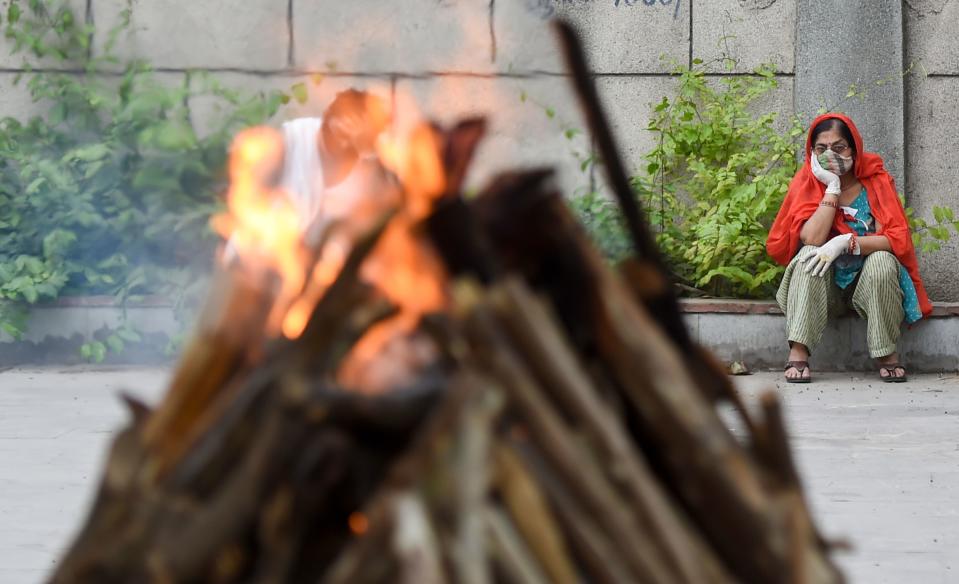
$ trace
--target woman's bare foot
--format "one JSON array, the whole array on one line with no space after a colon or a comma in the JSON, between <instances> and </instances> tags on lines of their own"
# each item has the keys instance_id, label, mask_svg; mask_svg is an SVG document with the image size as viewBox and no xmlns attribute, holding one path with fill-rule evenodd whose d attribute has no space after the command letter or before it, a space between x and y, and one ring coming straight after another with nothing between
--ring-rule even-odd
<instances>
[{"instance_id":1,"label":"woman's bare foot","mask_svg":"<svg viewBox=\"0 0 959 584\"><path fill-rule=\"evenodd\" d=\"M876 359L880 365L880 369L879 373L881 378L885 379L889 377L901 378L905 378L907 374L905 367L899 364L899 360L898 353L895 352L887 356Z\"/></svg>"},{"instance_id":2,"label":"woman's bare foot","mask_svg":"<svg viewBox=\"0 0 959 584\"><path fill-rule=\"evenodd\" d=\"M793 342L791 346L790 352L787 360L791 362L797 361L808 362L809 354L808 348L802 344ZM811 370L807 367L801 371L795 367L787 367L784 374L786 379L811 379Z\"/></svg>"}]
</instances>

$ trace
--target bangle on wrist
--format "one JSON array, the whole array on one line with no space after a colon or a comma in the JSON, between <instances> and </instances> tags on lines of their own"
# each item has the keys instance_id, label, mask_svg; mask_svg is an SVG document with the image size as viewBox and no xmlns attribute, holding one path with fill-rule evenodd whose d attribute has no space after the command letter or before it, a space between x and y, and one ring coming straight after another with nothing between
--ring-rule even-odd
<instances>
[{"instance_id":1,"label":"bangle on wrist","mask_svg":"<svg viewBox=\"0 0 959 584\"><path fill-rule=\"evenodd\" d=\"M858 236L854 233L852 233L850 238L848 247L847 254L852 255L860 255L861 251L858 239Z\"/></svg>"}]
</instances>

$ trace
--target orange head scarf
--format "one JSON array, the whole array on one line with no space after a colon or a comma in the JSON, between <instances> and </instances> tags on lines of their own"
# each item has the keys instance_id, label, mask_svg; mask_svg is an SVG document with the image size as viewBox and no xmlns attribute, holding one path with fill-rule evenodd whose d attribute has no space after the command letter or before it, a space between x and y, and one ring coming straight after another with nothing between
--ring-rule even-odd
<instances>
[{"instance_id":1,"label":"orange head scarf","mask_svg":"<svg viewBox=\"0 0 959 584\"><path fill-rule=\"evenodd\" d=\"M861 136L852 121L842 114L828 113L818 117L812 122L807 137L804 163L791 181L787 194L777 215L766 242L767 251L774 260L786 266L802 246L799 235L801 228L818 208L826 187L814 176L809 163L812 149L812 131L821 122L828 119L836 119L844 122L853 136L855 149L854 172L859 181L865 186L871 212L877 223L877 234L886 236L897 259L907 270L916 288L920 309L925 316L933 309L921 280L914 247L903 207L898 197L893 179L886 170L880 155L864 151ZM852 233L852 229L844 222L842 213L836 213L832 231L836 234Z\"/></svg>"}]
</instances>

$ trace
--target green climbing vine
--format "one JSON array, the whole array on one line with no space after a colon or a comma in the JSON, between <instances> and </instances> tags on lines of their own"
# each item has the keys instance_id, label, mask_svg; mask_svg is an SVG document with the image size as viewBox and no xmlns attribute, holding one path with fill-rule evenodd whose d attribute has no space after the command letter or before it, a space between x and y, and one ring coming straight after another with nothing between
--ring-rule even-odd
<instances>
[{"instance_id":1,"label":"green climbing vine","mask_svg":"<svg viewBox=\"0 0 959 584\"><path fill-rule=\"evenodd\" d=\"M26 70L16 81L28 91L36 114L26 120L8 116L0 120L0 329L18 339L25 331L28 306L65 296L110 294L121 304L143 295L162 294L181 301L209 269L216 241L208 227L208 217L219 207L228 143L237 128L266 122L289 99L306 100L304 85L299 84L288 94L278 91L248 95L225 88L215 78L202 73L185 74L181 82L167 83L144 61L120 58L115 49L117 37L129 24L129 10L118 26L108 32L102 49L92 50L93 28L76 16L66 2L11 0L2 27L14 53L23 57ZM122 350L126 343L139 341L138 332L128 322L84 344L82 355L101 361L109 350ZM195 130L189 105L199 98L216 101L222 113L202 136Z\"/></svg>"}]
</instances>

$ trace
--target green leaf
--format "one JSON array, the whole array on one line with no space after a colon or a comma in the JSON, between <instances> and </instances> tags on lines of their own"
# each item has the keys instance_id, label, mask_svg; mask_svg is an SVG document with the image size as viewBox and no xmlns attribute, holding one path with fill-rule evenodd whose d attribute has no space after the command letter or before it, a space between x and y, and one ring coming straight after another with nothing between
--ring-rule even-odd
<instances>
[{"instance_id":1,"label":"green leaf","mask_svg":"<svg viewBox=\"0 0 959 584\"><path fill-rule=\"evenodd\" d=\"M109 348L109 349L115 353L119 353L123 351L125 344L123 340L116 334L110 334L106 339L106 344Z\"/></svg>"},{"instance_id":2,"label":"green leaf","mask_svg":"<svg viewBox=\"0 0 959 584\"><path fill-rule=\"evenodd\" d=\"M38 301L39 297L38 293L35 287L31 285L20 287L19 292L23 296L24 300L30 304L34 304Z\"/></svg>"},{"instance_id":3,"label":"green leaf","mask_svg":"<svg viewBox=\"0 0 959 584\"><path fill-rule=\"evenodd\" d=\"M61 124L66 119L67 113L67 108L66 104L62 102L58 102L52 107L48 116L49 123L54 126Z\"/></svg>"},{"instance_id":4,"label":"green leaf","mask_svg":"<svg viewBox=\"0 0 959 584\"><path fill-rule=\"evenodd\" d=\"M90 351L92 360L97 363L102 363L105 359L107 350L105 345L102 342L96 341L91 343L91 349Z\"/></svg>"},{"instance_id":5,"label":"green leaf","mask_svg":"<svg viewBox=\"0 0 959 584\"><path fill-rule=\"evenodd\" d=\"M943 207L933 206L933 215L937 223L941 223L946 221Z\"/></svg>"},{"instance_id":6,"label":"green leaf","mask_svg":"<svg viewBox=\"0 0 959 584\"><path fill-rule=\"evenodd\" d=\"M77 242L77 235L71 231L60 229L55 229L44 237L43 242L43 255L47 258L54 258L66 256L73 244Z\"/></svg>"},{"instance_id":7,"label":"green leaf","mask_svg":"<svg viewBox=\"0 0 959 584\"><path fill-rule=\"evenodd\" d=\"M111 154L111 149L106 145L102 143L93 143L73 150L69 152L64 156L64 160L73 160L87 162L97 161L107 157Z\"/></svg>"},{"instance_id":8,"label":"green leaf","mask_svg":"<svg viewBox=\"0 0 959 584\"><path fill-rule=\"evenodd\" d=\"M161 147L168 150L186 150L192 148L195 144L195 136L192 128L187 124L181 121L172 121L162 125L157 133L156 140L157 144Z\"/></svg>"},{"instance_id":9,"label":"green leaf","mask_svg":"<svg viewBox=\"0 0 959 584\"><path fill-rule=\"evenodd\" d=\"M933 208L934 216L939 223L943 223L950 222L954 220L954 216L952 208L947 207L939 207L937 206Z\"/></svg>"},{"instance_id":10,"label":"green leaf","mask_svg":"<svg viewBox=\"0 0 959 584\"><path fill-rule=\"evenodd\" d=\"M36 286L36 291L39 296L48 298L53 299L57 297L59 293L59 288L50 282L44 282Z\"/></svg>"},{"instance_id":11,"label":"green leaf","mask_svg":"<svg viewBox=\"0 0 959 584\"><path fill-rule=\"evenodd\" d=\"M305 83L297 83L291 87L291 92L293 96L300 105L306 104L309 98L309 92L307 87Z\"/></svg>"},{"instance_id":12,"label":"green leaf","mask_svg":"<svg viewBox=\"0 0 959 584\"><path fill-rule=\"evenodd\" d=\"M30 195L36 195L39 191L41 187L46 183L46 179L43 177L38 177L29 184L25 190L25 194Z\"/></svg>"},{"instance_id":13,"label":"green leaf","mask_svg":"<svg viewBox=\"0 0 959 584\"><path fill-rule=\"evenodd\" d=\"M23 331L15 326L14 324L4 321L0 321L0 330L2 330L15 340L20 340L23 335Z\"/></svg>"},{"instance_id":14,"label":"green leaf","mask_svg":"<svg viewBox=\"0 0 959 584\"><path fill-rule=\"evenodd\" d=\"M134 330L129 328L121 328L116 330L116 334L123 340L127 342L134 343L140 342L142 339L141 335Z\"/></svg>"}]
</instances>

